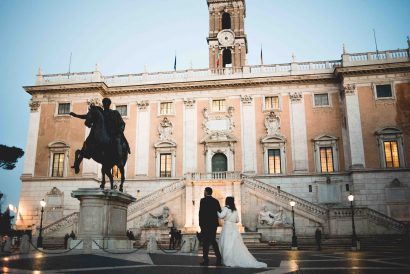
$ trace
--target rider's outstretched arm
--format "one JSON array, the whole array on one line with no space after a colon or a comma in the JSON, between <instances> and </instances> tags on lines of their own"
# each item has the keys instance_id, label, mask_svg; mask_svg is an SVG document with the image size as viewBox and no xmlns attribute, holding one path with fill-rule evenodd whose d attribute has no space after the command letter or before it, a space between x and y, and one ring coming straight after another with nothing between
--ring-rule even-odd
<instances>
[{"instance_id":1,"label":"rider's outstretched arm","mask_svg":"<svg viewBox=\"0 0 410 274\"><path fill-rule=\"evenodd\" d=\"M83 119L85 120L87 117L87 115L83 115L75 114L74 112L70 112L69 114L74 117L78 118Z\"/></svg>"}]
</instances>

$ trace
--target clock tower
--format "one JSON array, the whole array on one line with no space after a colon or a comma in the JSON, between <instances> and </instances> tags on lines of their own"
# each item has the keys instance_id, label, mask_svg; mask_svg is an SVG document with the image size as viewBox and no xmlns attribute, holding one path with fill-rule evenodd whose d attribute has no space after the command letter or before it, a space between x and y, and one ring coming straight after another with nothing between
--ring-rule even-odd
<instances>
[{"instance_id":1,"label":"clock tower","mask_svg":"<svg viewBox=\"0 0 410 274\"><path fill-rule=\"evenodd\" d=\"M246 9L245 0L207 0L209 12L209 35L207 39L209 48L209 69L216 70L231 67L236 71L241 69L245 64L247 49L247 39L244 29L244 25L246 14Z\"/></svg>"}]
</instances>

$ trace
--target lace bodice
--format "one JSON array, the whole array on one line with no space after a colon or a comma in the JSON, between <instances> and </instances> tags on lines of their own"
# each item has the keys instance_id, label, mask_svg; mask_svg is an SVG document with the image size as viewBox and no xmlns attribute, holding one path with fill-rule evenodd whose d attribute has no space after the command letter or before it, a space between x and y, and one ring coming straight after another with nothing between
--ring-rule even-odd
<instances>
[{"instance_id":1,"label":"lace bodice","mask_svg":"<svg viewBox=\"0 0 410 274\"><path fill-rule=\"evenodd\" d=\"M226 221L230 222L237 223L239 222L238 212L237 210L233 211L230 209L226 207L224 207L220 213L218 211L218 217L222 219L224 219L225 223Z\"/></svg>"}]
</instances>

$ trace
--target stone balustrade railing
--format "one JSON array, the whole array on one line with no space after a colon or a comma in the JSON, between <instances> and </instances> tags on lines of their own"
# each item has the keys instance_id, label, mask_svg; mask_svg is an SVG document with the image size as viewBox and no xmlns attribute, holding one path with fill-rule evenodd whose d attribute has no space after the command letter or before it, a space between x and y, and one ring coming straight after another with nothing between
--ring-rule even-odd
<instances>
[{"instance_id":1,"label":"stone balustrade railing","mask_svg":"<svg viewBox=\"0 0 410 274\"><path fill-rule=\"evenodd\" d=\"M344 54L342 56L343 66L349 66L366 65L384 63L397 62L410 61L408 49L398 49L396 50L392 50L373 52L360 53Z\"/></svg>"},{"instance_id":2,"label":"stone balustrade railing","mask_svg":"<svg viewBox=\"0 0 410 274\"><path fill-rule=\"evenodd\" d=\"M77 221L79 216L79 212L75 212L66 216L65 216L59 220L48 225L44 227L43 228L43 234L46 235L56 232L62 228L69 227L67 226L74 225L76 221Z\"/></svg>"},{"instance_id":3,"label":"stone balustrade railing","mask_svg":"<svg viewBox=\"0 0 410 274\"><path fill-rule=\"evenodd\" d=\"M240 172L236 172L224 171L225 172L221 172L201 173L197 172L193 173L187 173L185 176L187 180L199 181L202 180L228 180L241 179L241 174Z\"/></svg>"},{"instance_id":4,"label":"stone balustrade railing","mask_svg":"<svg viewBox=\"0 0 410 274\"><path fill-rule=\"evenodd\" d=\"M281 190L277 188L255 179L246 177L243 177L244 184L253 189L257 191L263 192L265 194L270 194L276 199L280 200L289 206L290 201L295 201L295 210L302 210L308 213L318 217L322 219L326 219L328 211L327 208L323 207L300 198L296 196Z\"/></svg>"},{"instance_id":5,"label":"stone balustrade railing","mask_svg":"<svg viewBox=\"0 0 410 274\"><path fill-rule=\"evenodd\" d=\"M257 76L261 77L266 76L281 76L299 74L332 73L335 67L341 66L341 60L334 60L332 61L302 62L298 62L282 64L247 66L240 69L227 68L214 70L208 69L192 69L177 71L171 71L147 73L132 74L104 76L98 71L90 72L70 73L37 75L36 85L50 85L67 84L82 83L103 82L109 86L137 85L150 84L195 81L200 81L224 79L230 79L247 78Z\"/></svg>"},{"instance_id":6,"label":"stone balustrade railing","mask_svg":"<svg viewBox=\"0 0 410 274\"><path fill-rule=\"evenodd\" d=\"M185 181L183 180L179 180L181 181L174 182L166 186L147 195L143 197L130 205L128 209L128 217L129 217L136 212L143 209L148 205L150 205L155 202L159 201L161 196L162 196L177 190L182 189L185 187Z\"/></svg>"},{"instance_id":7,"label":"stone balustrade railing","mask_svg":"<svg viewBox=\"0 0 410 274\"><path fill-rule=\"evenodd\" d=\"M354 215L358 217L367 218L372 221L376 223L403 233L408 233L407 230L408 229L406 224L370 208L364 207L354 207ZM334 208L330 209L330 213L329 214L331 218L340 218L351 217L352 212L350 207L343 208Z\"/></svg>"}]
</instances>

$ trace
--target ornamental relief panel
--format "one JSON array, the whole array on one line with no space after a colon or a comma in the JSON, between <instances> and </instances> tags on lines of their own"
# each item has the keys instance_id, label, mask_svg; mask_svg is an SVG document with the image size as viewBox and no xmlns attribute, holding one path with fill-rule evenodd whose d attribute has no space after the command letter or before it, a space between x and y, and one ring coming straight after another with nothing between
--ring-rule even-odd
<instances>
[{"instance_id":1,"label":"ornamental relief panel","mask_svg":"<svg viewBox=\"0 0 410 274\"><path fill-rule=\"evenodd\" d=\"M158 127L158 132L160 141L173 141L171 137L171 136L173 133L173 125L171 121L166 117L165 116Z\"/></svg>"},{"instance_id":2,"label":"ornamental relief panel","mask_svg":"<svg viewBox=\"0 0 410 274\"><path fill-rule=\"evenodd\" d=\"M267 136L281 136L280 129L280 119L278 115L277 116L275 112L269 112L269 113L265 118L264 124L267 134Z\"/></svg>"}]
</instances>

